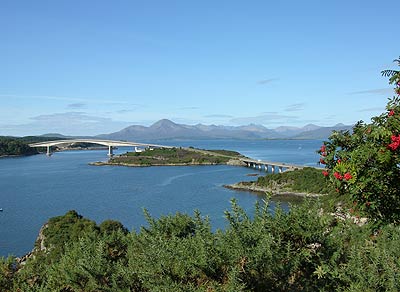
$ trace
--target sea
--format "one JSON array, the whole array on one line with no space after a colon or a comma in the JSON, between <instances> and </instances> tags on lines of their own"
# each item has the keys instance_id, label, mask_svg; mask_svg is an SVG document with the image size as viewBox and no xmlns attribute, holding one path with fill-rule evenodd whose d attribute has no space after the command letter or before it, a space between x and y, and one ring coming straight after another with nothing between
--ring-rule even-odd
<instances>
[{"instance_id":1,"label":"sea","mask_svg":"<svg viewBox=\"0 0 400 292\"><path fill-rule=\"evenodd\" d=\"M70 210L75 210L83 216L100 223L108 219L117 220L130 230L139 231L142 226L148 226L142 211L146 209L155 218L179 212L193 215L195 210L201 211L202 216L209 218L213 230L226 228L227 224L224 213L231 209L231 200L234 199L251 216L256 202L265 200L265 196L243 191L235 191L223 187L223 185L244 181L256 180L256 175L267 175L264 171L244 167L220 165L216 166L170 166L148 167L96 166L89 165L90 162L107 160L107 150L58 151L49 157L43 154L24 157L0 158L0 239L0 257L10 255L21 256L31 251L41 226L51 217L63 215ZM194 147L204 149L221 149L237 151L246 156L256 159L310 166L316 166L319 158L316 152L323 141L317 140L169 140L165 141L140 141L179 147ZM271 213L277 204L288 210L289 202L270 201ZM121 154L133 149L122 147L113 152Z\"/></svg>"}]
</instances>

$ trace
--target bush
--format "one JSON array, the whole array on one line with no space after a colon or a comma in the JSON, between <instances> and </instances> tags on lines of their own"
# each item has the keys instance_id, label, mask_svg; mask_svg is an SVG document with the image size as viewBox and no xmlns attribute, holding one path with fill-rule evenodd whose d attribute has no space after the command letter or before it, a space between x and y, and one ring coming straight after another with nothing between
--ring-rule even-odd
<instances>
[{"instance_id":1,"label":"bush","mask_svg":"<svg viewBox=\"0 0 400 292\"><path fill-rule=\"evenodd\" d=\"M395 95L387 104L387 112L377 117L372 118L372 123L368 124L361 121L354 126L352 133L348 131L334 132L318 152L321 156L320 162L326 165L326 169L323 173L336 189L337 193L342 196L350 196L354 202L354 208L365 213L370 217L381 222L399 222L400 218L400 72L391 70L390 83L395 84ZM400 65L400 60L395 61Z\"/></svg>"},{"instance_id":2,"label":"bush","mask_svg":"<svg viewBox=\"0 0 400 292\"><path fill-rule=\"evenodd\" d=\"M288 188L293 191L320 194L328 194L333 192L333 189L321 175L321 170L319 170L314 168L306 167L303 169L289 171L282 173L275 173L264 176L258 178L257 184L261 186L269 187L275 184L281 185Z\"/></svg>"},{"instance_id":3,"label":"bush","mask_svg":"<svg viewBox=\"0 0 400 292\"><path fill-rule=\"evenodd\" d=\"M179 213L155 219L146 213L150 225L138 232L125 233L115 223L103 225L117 226L117 230L105 228L105 232L94 232L90 229L85 229L76 237L67 237L56 258L48 253L39 253L21 266L12 258L0 260L0 282L3 291L294 291L400 291L400 228L394 225L387 225L375 232L372 224L358 226L350 220L341 220L321 211L319 201L307 201L303 204L294 206L287 213L279 207L272 214L267 203L257 204L253 215L249 216L233 200L231 209L225 215L229 223L225 231L212 232L208 220L196 212L194 216ZM81 217L75 212L68 212L64 219L49 220L49 229L61 221L91 221ZM75 223L65 225L73 230Z\"/></svg>"}]
</instances>

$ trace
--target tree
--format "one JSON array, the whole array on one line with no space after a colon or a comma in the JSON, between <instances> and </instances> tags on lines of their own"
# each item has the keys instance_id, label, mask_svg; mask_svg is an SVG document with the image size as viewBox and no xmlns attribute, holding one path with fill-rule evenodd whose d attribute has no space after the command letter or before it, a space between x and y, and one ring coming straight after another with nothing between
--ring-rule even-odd
<instances>
[{"instance_id":1,"label":"tree","mask_svg":"<svg viewBox=\"0 0 400 292\"><path fill-rule=\"evenodd\" d=\"M386 107L387 111L380 115L371 119L371 123L367 124L361 121L356 124L351 132L347 131L333 132L328 141L326 140L318 152L321 156L320 163L325 165L324 176L335 186L337 193L341 196L349 196L353 201L354 207L350 211L356 210L365 212L369 217L382 222L400 222L400 70L384 70L381 75L390 77L389 82L395 86L394 90L395 94L389 101ZM400 58L393 61L400 65Z\"/></svg>"}]
</instances>

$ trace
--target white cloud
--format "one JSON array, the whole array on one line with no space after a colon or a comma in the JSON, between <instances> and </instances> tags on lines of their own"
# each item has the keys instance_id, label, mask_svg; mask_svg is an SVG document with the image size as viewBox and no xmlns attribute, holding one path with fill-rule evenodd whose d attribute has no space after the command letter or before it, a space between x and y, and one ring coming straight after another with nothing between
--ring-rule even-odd
<instances>
[{"instance_id":1,"label":"white cloud","mask_svg":"<svg viewBox=\"0 0 400 292\"><path fill-rule=\"evenodd\" d=\"M211 114L209 115L205 115L204 118L233 118L233 116L232 115L220 114Z\"/></svg>"},{"instance_id":2,"label":"white cloud","mask_svg":"<svg viewBox=\"0 0 400 292\"><path fill-rule=\"evenodd\" d=\"M190 110L198 110L201 108L199 107L193 106L189 106L187 107L182 107L177 109L181 110L185 110L183 111Z\"/></svg>"},{"instance_id":3,"label":"white cloud","mask_svg":"<svg viewBox=\"0 0 400 292\"><path fill-rule=\"evenodd\" d=\"M146 105L133 103L121 100L117 98L108 98L108 99L93 97L80 98L64 96L55 96L49 95L51 96L41 95L25 95L5 94L0 94L0 98L26 99L31 100L49 100L60 101L75 102L71 104L95 104L118 105L128 105L142 107Z\"/></svg>"},{"instance_id":4,"label":"white cloud","mask_svg":"<svg viewBox=\"0 0 400 292\"><path fill-rule=\"evenodd\" d=\"M265 79L257 81L258 84L261 85L269 84L269 83L279 80L279 78L268 78L270 79Z\"/></svg>"},{"instance_id":5,"label":"white cloud","mask_svg":"<svg viewBox=\"0 0 400 292\"><path fill-rule=\"evenodd\" d=\"M84 108L88 105L84 103L71 103L73 104L69 104L67 107L69 108L76 109Z\"/></svg>"},{"instance_id":6,"label":"white cloud","mask_svg":"<svg viewBox=\"0 0 400 292\"><path fill-rule=\"evenodd\" d=\"M359 112L371 112L384 111L384 107L370 107L372 108L367 108L359 110Z\"/></svg>"},{"instance_id":7,"label":"white cloud","mask_svg":"<svg viewBox=\"0 0 400 292\"><path fill-rule=\"evenodd\" d=\"M281 123L286 123L289 121L294 121L298 119L298 117L296 116L285 115L279 114L275 112L267 112L269 113L264 113L260 115L251 117L240 117L234 118L230 120L230 123L238 125L242 125L254 123L255 124L260 124Z\"/></svg>"},{"instance_id":8,"label":"white cloud","mask_svg":"<svg viewBox=\"0 0 400 292\"><path fill-rule=\"evenodd\" d=\"M29 135L36 135L48 133L58 133L66 135L94 135L104 133L108 133L120 130L125 127L131 124L127 122L115 121L110 118L89 115L83 112L67 112L63 113L57 113L45 115L41 115L30 118L33 121L30 123L14 125L1 125L2 133L7 134L20 136Z\"/></svg>"},{"instance_id":9,"label":"white cloud","mask_svg":"<svg viewBox=\"0 0 400 292\"><path fill-rule=\"evenodd\" d=\"M392 92L394 92L392 88L382 88L378 89L374 89L359 91L350 92L349 94L354 95L363 95L367 94L376 95L376 94L383 95L389 95L394 93Z\"/></svg>"},{"instance_id":10,"label":"white cloud","mask_svg":"<svg viewBox=\"0 0 400 292\"><path fill-rule=\"evenodd\" d=\"M287 106L285 110L286 111L299 111L303 110L306 104L307 103L295 103L297 104L292 104Z\"/></svg>"}]
</instances>

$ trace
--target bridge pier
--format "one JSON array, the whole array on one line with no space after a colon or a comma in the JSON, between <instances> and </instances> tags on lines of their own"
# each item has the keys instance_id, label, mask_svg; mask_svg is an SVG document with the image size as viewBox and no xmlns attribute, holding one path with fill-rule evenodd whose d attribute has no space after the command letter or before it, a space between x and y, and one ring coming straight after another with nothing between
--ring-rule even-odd
<instances>
[{"instance_id":1,"label":"bridge pier","mask_svg":"<svg viewBox=\"0 0 400 292\"><path fill-rule=\"evenodd\" d=\"M113 157L113 148L110 144L109 147L108 155L110 158Z\"/></svg>"},{"instance_id":2,"label":"bridge pier","mask_svg":"<svg viewBox=\"0 0 400 292\"><path fill-rule=\"evenodd\" d=\"M51 156L52 155L50 146L48 144L46 154L47 156Z\"/></svg>"},{"instance_id":3,"label":"bridge pier","mask_svg":"<svg viewBox=\"0 0 400 292\"><path fill-rule=\"evenodd\" d=\"M305 166L289 164L282 162L271 162L259 160L247 159L243 159L244 165L250 168L258 169L262 171L264 166L265 173L269 173L269 172L273 173L277 172L282 173L286 171L289 171L297 169L303 169Z\"/></svg>"}]
</instances>

